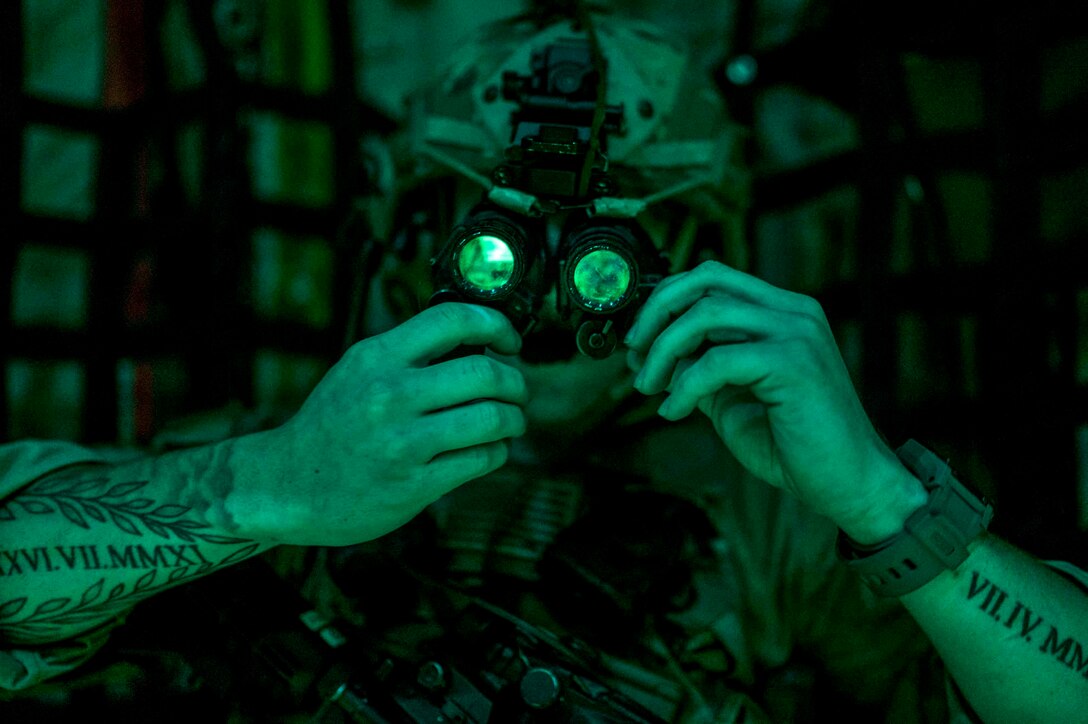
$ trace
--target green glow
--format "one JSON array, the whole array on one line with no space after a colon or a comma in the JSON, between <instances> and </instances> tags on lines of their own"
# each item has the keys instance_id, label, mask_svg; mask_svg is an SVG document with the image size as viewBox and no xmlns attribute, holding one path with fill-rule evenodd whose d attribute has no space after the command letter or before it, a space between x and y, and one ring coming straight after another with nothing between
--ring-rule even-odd
<instances>
[{"instance_id":1,"label":"green glow","mask_svg":"<svg viewBox=\"0 0 1088 724\"><path fill-rule=\"evenodd\" d=\"M591 252L583 257L577 262L573 276L574 286L580 296L587 302L595 307L602 308L613 306L623 301L631 283L631 268L624 257L613 251L603 249Z\"/></svg>"},{"instance_id":2,"label":"green glow","mask_svg":"<svg viewBox=\"0 0 1088 724\"><path fill-rule=\"evenodd\" d=\"M483 292L496 291L509 283L514 273L515 261L513 251L505 241L495 236L484 234L472 238L462 247L458 256L458 268L464 279L474 288Z\"/></svg>"}]
</instances>

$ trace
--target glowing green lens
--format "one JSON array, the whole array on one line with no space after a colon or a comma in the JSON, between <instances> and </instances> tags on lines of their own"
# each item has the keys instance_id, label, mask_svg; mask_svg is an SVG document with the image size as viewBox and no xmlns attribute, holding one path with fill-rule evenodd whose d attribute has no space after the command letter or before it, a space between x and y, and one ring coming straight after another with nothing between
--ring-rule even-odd
<instances>
[{"instance_id":1,"label":"glowing green lens","mask_svg":"<svg viewBox=\"0 0 1088 724\"><path fill-rule=\"evenodd\" d=\"M585 302L598 309L603 309L622 303L631 284L632 271L626 259L615 251L600 249L587 254L577 261L573 275L573 281L575 289Z\"/></svg>"},{"instance_id":2,"label":"glowing green lens","mask_svg":"<svg viewBox=\"0 0 1088 724\"><path fill-rule=\"evenodd\" d=\"M514 275L515 265L515 258L511 247L501 238L483 233L468 240L461 249L458 258L458 268L465 281L475 289L482 292L493 292L508 284Z\"/></svg>"}]
</instances>

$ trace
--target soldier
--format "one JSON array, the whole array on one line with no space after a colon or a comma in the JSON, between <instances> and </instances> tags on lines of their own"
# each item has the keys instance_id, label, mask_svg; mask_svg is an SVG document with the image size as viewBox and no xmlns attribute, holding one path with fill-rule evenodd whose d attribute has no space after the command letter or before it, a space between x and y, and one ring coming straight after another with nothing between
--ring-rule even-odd
<instances>
[{"instance_id":1,"label":"soldier","mask_svg":"<svg viewBox=\"0 0 1088 724\"><path fill-rule=\"evenodd\" d=\"M438 710L464 704L464 683L493 721L525 711L562 721L593 713L605 721L756 721L793 716L802 705L838 713L846 706L899 721L919 721L934 705L946 720L1075 720L1083 710L1088 639L1084 572L1042 564L985 532L992 511L919 444L889 449L862 408L819 304L745 274L740 228L746 198L735 133L717 94L686 70L684 52L649 27L614 18L581 17L543 26L526 17L491 27L417 106L398 156L414 162L389 225L396 232L368 287L364 339L350 348L288 422L263 432L121 464L106 464L91 451L63 443L21 442L0 447L2 555L0 683L19 689L80 664L139 599L283 545L330 546L324 588L350 588L335 606L380 607L387 582L350 580L391 531L420 526L424 563L405 561L425 594L399 619L359 616L370 639L411 661L413 647L437 640L407 637L402 626L428 610L439 627L450 623L435 601L454 592L475 601L467 645L510 654L503 664L474 652L451 653L446 669L385 691L386 716L408 716L421 700ZM171 545L134 548L136 537L169 539ZM491 649L496 620L514 632ZM951 676L936 691L928 685L933 671Z\"/></svg>"}]
</instances>

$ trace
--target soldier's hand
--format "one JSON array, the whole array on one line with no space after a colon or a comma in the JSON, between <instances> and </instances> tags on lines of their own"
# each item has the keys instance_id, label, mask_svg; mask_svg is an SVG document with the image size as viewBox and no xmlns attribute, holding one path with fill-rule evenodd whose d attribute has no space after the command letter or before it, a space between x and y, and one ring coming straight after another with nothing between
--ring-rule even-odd
<instances>
[{"instance_id":1,"label":"soldier's hand","mask_svg":"<svg viewBox=\"0 0 1088 724\"><path fill-rule=\"evenodd\" d=\"M814 299L787 291L716 262L707 262L692 270L665 279L646 302L629 337L629 364L641 370L634 386L645 394L670 393L659 414L669 420L680 420L697 408L707 415L734 456L757 478L788 490L862 542L872 542L893 533L908 513L924 501L924 491L879 437L861 405L821 307Z\"/></svg>"},{"instance_id":2,"label":"soldier's hand","mask_svg":"<svg viewBox=\"0 0 1088 724\"><path fill-rule=\"evenodd\" d=\"M509 439L525 433L528 392L520 371L480 354L429 364L462 345L486 346L501 354L517 354L522 341L505 316L485 307L451 303L428 309L394 329L353 345L315 388L298 413L283 426L257 437L266 457L260 477L247 479L243 494L235 497L232 513L248 534L291 544L344 545L376 538L402 525L447 491L498 468L507 460Z\"/></svg>"}]
</instances>

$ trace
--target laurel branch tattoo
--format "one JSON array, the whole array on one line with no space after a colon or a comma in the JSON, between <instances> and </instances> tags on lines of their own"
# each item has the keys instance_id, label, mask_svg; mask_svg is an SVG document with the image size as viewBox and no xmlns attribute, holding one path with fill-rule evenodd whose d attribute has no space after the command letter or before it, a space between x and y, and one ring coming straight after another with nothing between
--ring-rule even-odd
<instances>
[{"instance_id":1,"label":"laurel branch tattoo","mask_svg":"<svg viewBox=\"0 0 1088 724\"><path fill-rule=\"evenodd\" d=\"M86 468L56 474L32 484L0 506L0 526L27 516L61 515L75 526L88 530L94 525L111 525L130 535L236 547L219 560L209 560L192 545L192 560L183 556L180 548L163 547L176 555L176 565L166 570L157 565L132 582L118 582L111 586L103 576L86 588L79 597L55 597L33 605L26 596L0 602L0 626L11 640L29 643L52 640L75 627L84 630L121 613L139 601L159 591L240 561L258 552L261 544L247 539L208 532L209 524L186 516L193 508L176 504L162 504L141 495L150 480L114 482L104 475L89 474ZM100 565L96 546L53 546L70 570L78 548L87 569L123 567L119 561L140 561L125 547L122 558L113 557L113 565ZM42 571L57 571L47 549L35 549L33 571L39 571L39 553ZM15 564L17 555L21 552L29 569L29 551L7 551L9 563ZM147 551L138 545L135 552L142 557ZM156 545L153 555L160 556Z\"/></svg>"},{"instance_id":2,"label":"laurel branch tattoo","mask_svg":"<svg viewBox=\"0 0 1088 724\"><path fill-rule=\"evenodd\" d=\"M130 535L142 536L145 531L164 539L176 538L190 543L196 540L216 544L237 544L250 542L245 539L202 532L210 524L181 518L192 509L185 506L173 504L156 505L154 500L144 497L132 497L149 484L148 480L113 483L106 477L88 477L84 474L59 474L31 485L19 495L0 507L0 523L17 519L18 511L32 515L62 514L67 520L84 529L90 529L92 520L104 524L108 522Z\"/></svg>"}]
</instances>

